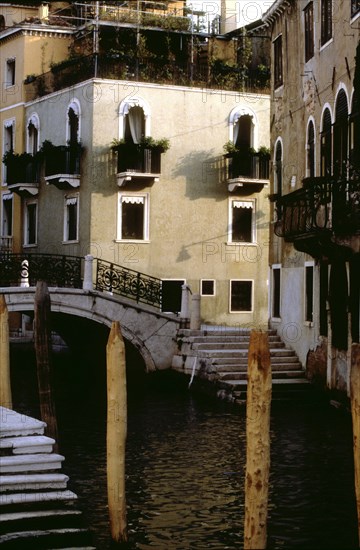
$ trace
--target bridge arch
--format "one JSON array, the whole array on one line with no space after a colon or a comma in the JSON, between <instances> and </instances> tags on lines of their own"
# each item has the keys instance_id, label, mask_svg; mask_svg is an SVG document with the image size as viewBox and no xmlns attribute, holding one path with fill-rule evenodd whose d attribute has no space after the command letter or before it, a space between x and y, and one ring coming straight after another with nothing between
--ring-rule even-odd
<instances>
[{"instance_id":1,"label":"bridge arch","mask_svg":"<svg viewBox=\"0 0 360 550\"><path fill-rule=\"evenodd\" d=\"M80 289L62 288L50 288L51 311L85 318L110 327L113 321L119 321L124 338L130 342L138 351L143 358L147 372L170 368L176 345L175 335L179 325L179 319L173 315L168 315L154 311L151 307L134 303L130 300L118 296L114 296L96 291L85 291ZM5 296L9 311L25 312L34 310L35 287L7 287L0 290Z\"/></svg>"}]
</instances>

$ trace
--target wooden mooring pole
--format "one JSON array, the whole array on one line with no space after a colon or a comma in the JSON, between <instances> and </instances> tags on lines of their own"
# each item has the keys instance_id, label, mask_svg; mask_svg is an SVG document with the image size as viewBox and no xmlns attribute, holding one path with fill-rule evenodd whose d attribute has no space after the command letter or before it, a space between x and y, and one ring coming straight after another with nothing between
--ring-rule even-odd
<instances>
[{"instance_id":1,"label":"wooden mooring pole","mask_svg":"<svg viewBox=\"0 0 360 550\"><path fill-rule=\"evenodd\" d=\"M51 312L50 296L46 281L38 281L36 286L34 306L34 335L36 359L40 410L41 418L47 425L46 433L50 437L58 441L58 432L55 406L53 398L52 377L51 335L50 317Z\"/></svg>"},{"instance_id":2,"label":"wooden mooring pole","mask_svg":"<svg viewBox=\"0 0 360 550\"><path fill-rule=\"evenodd\" d=\"M12 409L12 395L11 390L10 367L10 355L9 332L9 326L8 311L4 295L2 293L0 296L0 406Z\"/></svg>"},{"instance_id":3,"label":"wooden mooring pole","mask_svg":"<svg viewBox=\"0 0 360 550\"><path fill-rule=\"evenodd\" d=\"M127 542L126 494L125 489L125 457L127 429L127 400L125 347L119 322L113 321L106 348L107 362L107 479L108 501L111 537L115 543Z\"/></svg>"},{"instance_id":4,"label":"wooden mooring pole","mask_svg":"<svg viewBox=\"0 0 360 550\"><path fill-rule=\"evenodd\" d=\"M353 343L351 349L351 361L350 384L351 411L352 413L353 439L354 465L355 491L357 507L358 533L358 544L360 548L360 343Z\"/></svg>"},{"instance_id":5,"label":"wooden mooring pole","mask_svg":"<svg viewBox=\"0 0 360 550\"><path fill-rule=\"evenodd\" d=\"M270 466L270 416L272 385L270 353L267 332L251 331L248 358L248 379L246 417L246 459L244 549L254 549L261 550L266 548L267 536L268 483Z\"/></svg>"}]
</instances>

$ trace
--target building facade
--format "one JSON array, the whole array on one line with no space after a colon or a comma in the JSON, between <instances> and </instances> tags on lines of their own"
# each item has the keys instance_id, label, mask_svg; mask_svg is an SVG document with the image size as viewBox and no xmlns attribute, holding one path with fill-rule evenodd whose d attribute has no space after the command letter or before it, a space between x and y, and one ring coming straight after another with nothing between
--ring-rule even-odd
<instances>
[{"instance_id":1,"label":"building facade","mask_svg":"<svg viewBox=\"0 0 360 550\"><path fill-rule=\"evenodd\" d=\"M269 96L265 93L244 91L234 84L227 89L214 85L175 85L156 78L140 81L145 68L138 64L139 80L129 73L129 59L123 69L132 80L119 73L120 45L116 55L116 71L109 75L103 71L106 53L101 51L96 60L97 77L93 73L78 77L76 65L39 76L26 84L23 121L23 150L32 155L23 159L27 167L32 166L30 182L26 171L15 171L21 160L10 158L5 168L10 175L2 194L16 196L20 206L19 231L22 252L83 256L90 254L104 261L156 277L162 280L162 310L179 312L181 285L188 284L193 292L201 294L201 314L203 323L249 326L267 326L268 271L268 198ZM179 41L176 34L175 54L180 56ZM103 34L103 45L108 38Z\"/></svg>"},{"instance_id":2,"label":"building facade","mask_svg":"<svg viewBox=\"0 0 360 550\"><path fill-rule=\"evenodd\" d=\"M359 148L359 36L360 6L358 1L338 2L323 0L318 2L277 0L262 18L272 43L271 118L271 136L273 169L271 174L270 289L270 325L278 330L297 352L310 377L334 389L349 391L349 383L352 342L359 342L360 226Z\"/></svg>"}]
</instances>

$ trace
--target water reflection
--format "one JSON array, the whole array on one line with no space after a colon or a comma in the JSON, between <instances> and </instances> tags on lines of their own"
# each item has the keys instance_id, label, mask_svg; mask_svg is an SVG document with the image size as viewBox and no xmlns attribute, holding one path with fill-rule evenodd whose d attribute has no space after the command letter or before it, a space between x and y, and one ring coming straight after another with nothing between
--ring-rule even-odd
<instances>
[{"instance_id":1,"label":"water reflection","mask_svg":"<svg viewBox=\"0 0 360 550\"><path fill-rule=\"evenodd\" d=\"M171 379L159 385L159 377L151 377L136 386L134 379L129 382L128 431L126 470L129 540L128 549L169 550L238 549L243 547L245 441L245 411L190 395L184 387L174 390ZM356 517L353 477L351 417L323 403L313 403L273 405L271 424L271 469L268 532L268 548L326 548L357 548ZM64 469L70 476L72 489L80 496L80 504L94 533L94 542L98 549L111 549L108 533L105 458L105 422L106 416L104 371L97 366L74 364L70 358L63 358L57 366L57 403L62 452L66 458ZM29 361L16 363L15 376L17 405L21 408L32 407L27 402L34 375Z\"/></svg>"}]
</instances>

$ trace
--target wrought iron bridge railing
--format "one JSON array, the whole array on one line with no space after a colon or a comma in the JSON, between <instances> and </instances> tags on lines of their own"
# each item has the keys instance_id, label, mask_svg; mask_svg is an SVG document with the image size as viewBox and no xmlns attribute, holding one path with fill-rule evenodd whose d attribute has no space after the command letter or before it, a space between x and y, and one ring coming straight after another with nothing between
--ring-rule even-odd
<instances>
[{"instance_id":1,"label":"wrought iron bridge railing","mask_svg":"<svg viewBox=\"0 0 360 550\"><path fill-rule=\"evenodd\" d=\"M161 308L162 281L154 277L119 266L103 260L97 259L96 278L96 290L111 292L149 305Z\"/></svg>"},{"instance_id":2,"label":"wrought iron bridge railing","mask_svg":"<svg viewBox=\"0 0 360 550\"><path fill-rule=\"evenodd\" d=\"M84 276L84 258L79 257L47 254L16 254L0 251L0 287L20 286L24 287L35 286L38 280L46 281L49 286L58 287L82 288ZM99 259L94 258L93 261L96 266L95 272L95 281L93 285L96 290L120 295L132 300L150 305L160 309L162 300L162 281L154 277Z\"/></svg>"},{"instance_id":3,"label":"wrought iron bridge railing","mask_svg":"<svg viewBox=\"0 0 360 550\"><path fill-rule=\"evenodd\" d=\"M275 234L289 241L293 241L297 238L316 234L333 233L339 236L360 234L360 178L337 181L324 177L304 178L302 188L286 195L274 197L276 201L276 207L278 220L275 225Z\"/></svg>"}]
</instances>

